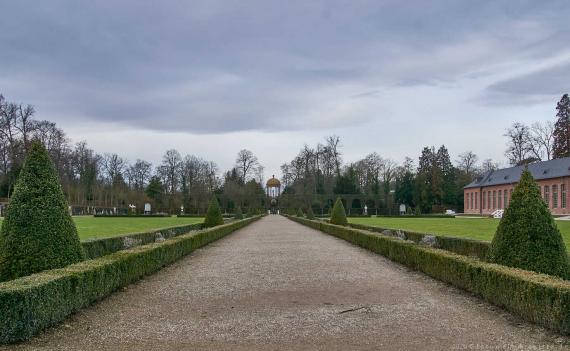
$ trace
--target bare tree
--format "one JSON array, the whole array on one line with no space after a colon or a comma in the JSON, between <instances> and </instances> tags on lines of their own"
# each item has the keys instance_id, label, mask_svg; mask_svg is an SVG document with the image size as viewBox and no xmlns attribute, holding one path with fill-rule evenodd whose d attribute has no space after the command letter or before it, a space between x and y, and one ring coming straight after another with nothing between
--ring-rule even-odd
<instances>
[{"instance_id":1,"label":"bare tree","mask_svg":"<svg viewBox=\"0 0 570 351\"><path fill-rule=\"evenodd\" d=\"M178 188L180 180L180 169L182 165L182 158L179 152L175 149L167 150L163 157L161 165L157 169L158 173L161 177L167 193L174 194Z\"/></svg>"},{"instance_id":2,"label":"bare tree","mask_svg":"<svg viewBox=\"0 0 570 351\"><path fill-rule=\"evenodd\" d=\"M533 124L530 128L530 139L529 143L532 149L532 152L537 159L541 159L551 160L553 152L554 136L554 123L550 121L546 121L543 123L537 122Z\"/></svg>"},{"instance_id":3,"label":"bare tree","mask_svg":"<svg viewBox=\"0 0 570 351\"><path fill-rule=\"evenodd\" d=\"M476 165L478 161L478 156L474 153L471 151L467 151L458 155L457 165L459 169L466 173L466 174L471 175L475 173L477 167Z\"/></svg>"},{"instance_id":4,"label":"bare tree","mask_svg":"<svg viewBox=\"0 0 570 351\"><path fill-rule=\"evenodd\" d=\"M236 160L236 169L240 172L240 176L243 182L247 182L250 178L255 178L256 172L260 164L257 157L251 151L246 149L239 150Z\"/></svg>"},{"instance_id":5,"label":"bare tree","mask_svg":"<svg viewBox=\"0 0 570 351\"><path fill-rule=\"evenodd\" d=\"M340 139L337 135L332 135L326 138L326 140L329 153L330 151L330 156L331 156L334 163L335 169L337 176L340 176L340 170L342 162L340 150L339 150L341 146L340 143Z\"/></svg>"},{"instance_id":6,"label":"bare tree","mask_svg":"<svg viewBox=\"0 0 570 351\"><path fill-rule=\"evenodd\" d=\"M106 178L109 184L113 186L120 182L123 178L123 171L124 173L126 163L125 160L115 153L106 153L103 158L103 169L105 173Z\"/></svg>"},{"instance_id":7,"label":"bare tree","mask_svg":"<svg viewBox=\"0 0 570 351\"><path fill-rule=\"evenodd\" d=\"M482 163L482 171L486 173L487 172L493 171L498 169L499 168L499 164L495 162L491 159L485 159Z\"/></svg>"},{"instance_id":8,"label":"bare tree","mask_svg":"<svg viewBox=\"0 0 570 351\"><path fill-rule=\"evenodd\" d=\"M30 136L33 131L35 124L33 118L35 111L32 105L28 105L24 108L21 104L17 106L16 117L16 123L15 127L17 128L21 135L23 140L24 151L27 153L29 145Z\"/></svg>"},{"instance_id":9,"label":"bare tree","mask_svg":"<svg viewBox=\"0 0 570 351\"><path fill-rule=\"evenodd\" d=\"M532 147L530 141L531 140L529 127L516 121L507 131L505 135L508 139L507 144L507 150L505 151L505 155L508 159L511 165L518 165L526 162L532 154Z\"/></svg>"},{"instance_id":10,"label":"bare tree","mask_svg":"<svg viewBox=\"0 0 570 351\"><path fill-rule=\"evenodd\" d=\"M137 159L135 163L129 167L128 171L131 185L137 190L142 191L147 183L150 179L152 171L152 163L139 159Z\"/></svg>"}]
</instances>

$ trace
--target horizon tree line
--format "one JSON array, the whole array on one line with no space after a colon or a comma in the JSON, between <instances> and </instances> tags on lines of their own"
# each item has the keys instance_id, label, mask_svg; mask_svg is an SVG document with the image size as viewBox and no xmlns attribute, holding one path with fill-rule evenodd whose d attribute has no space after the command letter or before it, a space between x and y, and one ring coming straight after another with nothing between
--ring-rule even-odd
<instances>
[{"instance_id":1,"label":"horizon tree line","mask_svg":"<svg viewBox=\"0 0 570 351\"><path fill-rule=\"evenodd\" d=\"M211 194L223 195L231 199L230 207L263 207L263 167L251 151L243 149L238 152L233 168L221 174L216 163L191 154L182 156L176 149L167 150L158 166L140 158L131 163L116 153L98 154L83 141L72 144L63 131L52 122L34 119L35 109L31 106L6 101L0 94L0 197L10 197L18 174L32 140L39 140L44 144L55 164L65 193L70 203L77 206L124 207L135 203L140 211L144 202L151 201L157 210L178 214L182 205L186 213L205 211ZM418 212L440 212L447 207L461 211L463 206L463 187L477 177L498 168L499 164L490 159L479 162L478 156L471 151L462 152L453 163L444 144L439 147L427 146L422 149L417 165L408 157L400 164L375 152L370 153L360 160L348 163L343 162L341 139L333 134L313 147L304 145L295 158L281 166L284 195L296 195L305 207L315 201L317 195L333 194L372 195L382 199L384 209L392 209L396 204L404 203ZM516 121L506 132L507 148L505 155L511 165L516 165L570 156L570 100L565 93L557 104L556 121L537 122L529 126Z\"/></svg>"},{"instance_id":2,"label":"horizon tree line","mask_svg":"<svg viewBox=\"0 0 570 351\"><path fill-rule=\"evenodd\" d=\"M35 110L32 106L7 101L0 93L0 197L9 198L13 192L15 182L22 167L27 153L33 140L38 140L45 146L56 167L65 194L70 204L80 207L125 208L132 204L136 205L138 212L142 211L144 203L151 202L155 210L173 213L180 213L182 205L186 213L205 212L212 194L235 196L233 200L236 206L251 205L260 206L253 200L263 189L261 183L263 176L263 168L254 154L248 150L241 150L236 158L236 164L229 174L235 173L235 177L219 176L219 169L216 163L191 154L183 156L175 149L167 150L158 166L141 159L130 162L116 153L97 153L83 141L72 144L63 130L50 121L35 119Z\"/></svg>"}]
</instances>

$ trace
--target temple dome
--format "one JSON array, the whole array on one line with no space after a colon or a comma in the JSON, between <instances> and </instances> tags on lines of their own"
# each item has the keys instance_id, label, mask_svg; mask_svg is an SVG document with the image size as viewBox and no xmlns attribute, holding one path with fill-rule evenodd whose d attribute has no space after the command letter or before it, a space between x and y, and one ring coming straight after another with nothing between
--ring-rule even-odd
<instances>
[{"instance_id":1,"label":"temple dome","mask_svg":"<svg viewBox=\"0 0 570 351\"><path fill-rule=\"evenodd\" d=\"M272 178L267 181L266 185L268 188L275 187L277 188L281 186L281 185L280 181L273 176L272 177Z\"/></svg>"}]
</instances>

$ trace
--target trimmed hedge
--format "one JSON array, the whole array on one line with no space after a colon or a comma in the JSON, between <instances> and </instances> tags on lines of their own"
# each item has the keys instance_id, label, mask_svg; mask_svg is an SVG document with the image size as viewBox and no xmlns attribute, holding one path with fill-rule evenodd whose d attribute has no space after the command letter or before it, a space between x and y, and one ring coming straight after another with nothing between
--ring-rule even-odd
<instances>
[{"instance_id":1,"label":"trimmed hedge","mask_svg":"<svg viewBox=\"0 0 570 351\"><path fill-rule=\"evenodd\" d=\"M16 183L0 232L0 281L7 281L46 270L60 268L82 261L84 257L76 227L68 211L68 204L61 187L55 166L44 146L36 140L32 144Z\"/></svg>"},{"instance_id":2,"label":"trimmed hedge","mask_svg":"<svg viewBox=\"0 0 570 351\"><path fill-rule=\"evenodd\" d=\"M541 190L526 167L513 192L509 205L505 211L499 224L491 244L487 260L499 264L556 276L566 279L570 279L570 267L566 248L561 234L548 207L541 196Z\"/></svg>"},{"instance_id":3,"label":"trimmed hedge","mask_svg":"<svg viewBox=\"0 0 570 351\"><path fill-rule=\"evenodd\" d=\"M162 240L161 238L167 239L188 233L188 232L202 229L202 223L195 224L191 224L156 230L154 231L130 234L105 238L89 240L81 242L85 255L87 259L94 259L136 246L144 245Z\"/></svg>"},{"instance_id":4,"label":"trimmed hedge","mask_svg":"<svg viewBox=\"0 0 570 351\"><path fill-rule=\"evenodd\" d=\"M224 223L224 222L219 205L217 198L214 195L211 200L206 214L204 223L204 227L208 228L220 225Z\"/></svg>"},{"instance_id":5,"label":"trimmed hedge","mask_svg":"<svg viewBox=\"0 0 570 351\"><path fill-rule=\"evenodd\" d=\"M340 197L338 197L333 207L330 222L337 225L347 225L348 223L344 206Z\"/></svg>"},{"instance_id":6,"label":"trimmed hedge","mask_svg":"<svg viewBox=\"0 0 570 351\"><path fill-rule=\"evenodd\" d=\"M47 271L10 281L0 284L0 343L11 343L28 339L41 330L58 323L76 311L110 294L114 291L158 270L197 249L251 223L261 217L256 217L219 226L206 230L181 236L159 243L150 244L114 253L98 259L81 262L64 268Z\"/></svg>"},{"instance_id":7,"label":"trimmed hedge","mask_svg":"<svg viewBox=\"0 0 570 351\"><path fill-rule=\"evenodd\" d=\"M432 277L472 293L519 316L527 321L539 324L563 334L570 334L570 281L551 276L485 262L439 249L431 248L362 230L294 217L287 218L345 240L391 259L412 269L420 271Z\"/></svg>"},{"instance_id":8,"label":"trimmed hedge","mask_svg":"<svg viewBox=\"0 0 570 351\"><path fill-rule=\"evenodd\" d=\"M449 236L433 235L436 240L436 246L437 248L453 252L461 255L475 257L482 260L485 260L490 247L490 242L478 240L463 238ZM421 242L425 236L433 234L425 233L421 233L403 230L398 230L405 235L408 240L411 240L417 243ZM349 223L350 227L369 231L381 233L387 230L394 231L394 229L383 228L374 226L370 226L361 224Z\"/></svg>"},{"instance_id":9,"label":"trimmed hedge","mask_svg":"<svg viewBox=\"0 0 570 351\"><path fill-rule=\"evenodd\" d=\"M315 219L315 216L311 206L310 205L307 209L306 216L307 219Z\"/></svg>"}]
</instances>

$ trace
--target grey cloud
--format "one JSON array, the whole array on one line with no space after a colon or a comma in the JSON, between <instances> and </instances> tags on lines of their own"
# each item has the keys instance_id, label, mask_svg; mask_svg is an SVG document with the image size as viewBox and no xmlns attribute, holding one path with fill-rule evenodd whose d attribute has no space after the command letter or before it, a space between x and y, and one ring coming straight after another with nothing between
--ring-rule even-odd
<instances>
[{"instance_id":1,"label":"grey cloud","mask_svg":"<svg viewBox=\"0 0 570 351\"><path fill-rule=\"evenodd\" d=\"M64 124L106 121L137 128L198 133L219 133L247 130L297 130L321 128L339 128L365 123L376 117L380 90L421 86L438 87L475 72L487 72L488 67L517 55L537 59L564 50L559 41L567 29L567 18L563 15L564 1L540 2L532 1L510 2L482 1L476 2L438 1L427 3L423 1L251 1L247 2L209 1L57 1L43 2L24 0L2 4L3 18L0 25L0 87L7 98L36 104L41 118L50 118ZM489 90L509 94L519 94L512 85L500 83Z\"/></svg>"},{"instance_id":2,"label":"grey cloud","mask_svg":"<svg viewBox=\"0 0 570 351\"><path fill-rule=\"evenodd\" d=\"M570 62L552 67L497 83L491 85L488 89L489 91L506 93L520 95L544 95L557 94L570 88Z\"/></svg>"},{"instance_id":3,"label":"grey cloud","mask_svg":"<svg viewBox=\"0 0 570 351\"><path fill-rule=\"evenodd\" d=\"M534 104L546 101L552 101L554 97L557 97L570 90L570 62L564 64L558 65L527 74L519 76L492 84L486 90L483 99L486 103L497 104Z\"/></svg>"}]
</instances>

